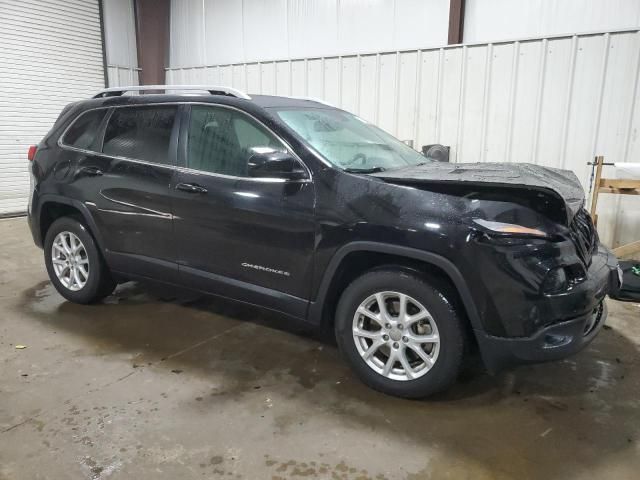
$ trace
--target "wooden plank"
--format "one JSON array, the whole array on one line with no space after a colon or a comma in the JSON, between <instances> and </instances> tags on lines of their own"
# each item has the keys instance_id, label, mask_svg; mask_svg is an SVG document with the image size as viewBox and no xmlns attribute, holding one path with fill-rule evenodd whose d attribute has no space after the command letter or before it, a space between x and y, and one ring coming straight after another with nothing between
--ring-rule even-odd
<instances>
[{"instance_id":1,"label":"wooden plank","mask_svg":"<svg viewBox=\"0 0 640 480\"><path fill-rule=\"evenodd\" d=\"M603 166L604 158L603 156L595 156L596 170L596 174L594 183L592 187L592 192L591 215L594 220L594 224L597 225L597 220L596 211L598 196L600 188L599 186L602 175L602 170Z\"/></svg>"},{"instance_id":2,"label":"wooden plank","mask_svg":"<svg viewBox=\"0 0 640 480\"><path fill-rule=\"evenodd\" d=\"M613 179L605 178L600 180L600 187L612 188L617 189L640 189L640 180L630 179Z\"/></svg>"},{"instance_id":3,"label":"wooden plank","mask_svg":"<svg viewBox=\"0 0 640 480\"><path fill-rule=\"evenodd\" d=\"M613 249L613 253L618 257L622 257L634 254L640 252L640 240L633 242Z\"/></svg>"},{"instance_id":4,"label":"wooden plank","mask_svg":"<svg viewBox=\"0 0 640 480\"><path fill-rule=\"evenodd\" d=\"M612 188L600 187L598 190L599 193L606 193L626 195L640 195L640 189L628 189Z\"/></svg>"},{"instance_id":5,"label":"wooden plank","mask_svg":"<svg viewBox=\"0 0 640 480\"><path fill-rule=\"evenodd\" d=\"M591 216L596 227L598 218L596 212L598 197L599 193L604 193L628 195L640 195L640 180L614 179L602 178L602 172L604 161L604 156L597 156L594 163L596 167L595 180L592 187L593 189L591 207ZM618 257L622 257L634 254L640 251L640 240L613 249L613 253Z\"/></svg>"}]
</instances>

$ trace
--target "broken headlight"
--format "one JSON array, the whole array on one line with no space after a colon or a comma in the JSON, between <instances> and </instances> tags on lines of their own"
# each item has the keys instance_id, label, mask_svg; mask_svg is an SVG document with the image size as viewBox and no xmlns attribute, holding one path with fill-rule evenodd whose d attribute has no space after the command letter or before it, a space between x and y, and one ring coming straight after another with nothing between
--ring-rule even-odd
<instances>
[{"instance_id":1,"label":"broken headlight","mask_svg":"<svg viewBox=\"0 0 640 480\"><path fill-rule=\"evenodd\" d=\"M549 235L544 231L534 228L526 227L521 225L505 223L480 219L474 219L474 222L479 225L492 232L504 235L518 235L540 237L548 237Z\"/></svg>"}]
</instances>

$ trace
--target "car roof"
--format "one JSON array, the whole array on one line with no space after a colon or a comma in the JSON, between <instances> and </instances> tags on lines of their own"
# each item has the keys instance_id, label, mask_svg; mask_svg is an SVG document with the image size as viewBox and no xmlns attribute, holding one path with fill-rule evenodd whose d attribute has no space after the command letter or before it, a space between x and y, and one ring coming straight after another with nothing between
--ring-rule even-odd
<instances>
[{"instance_id":1,"label":"car roof","mask_svg":"<svg viewBox=\"0 0 640 480\"><path fill-rule=\"evenodd\" d=\"M309 98L268 95L251 95L251 101L264 108L292 107L295 108L336 108L320 100Z\"/></svg>"},{"instance_id":2,"label":"car roof","mask_svg":"<svg viewBox=\"0 0 640 480\"><path fill-rule=\"evenodd\" d=\"M74 115L87 109L113 107L170 103L208 103L234 106L254 113L258 110L263 109L267 110L281 108L306 108L339 109L320 100L313 99L268 95L251 95L249 100L221 94L198 95L188 94L146 94L142 95L128 95L93 98L76 102L69 106Z\"/></svg>"}]
</instances>

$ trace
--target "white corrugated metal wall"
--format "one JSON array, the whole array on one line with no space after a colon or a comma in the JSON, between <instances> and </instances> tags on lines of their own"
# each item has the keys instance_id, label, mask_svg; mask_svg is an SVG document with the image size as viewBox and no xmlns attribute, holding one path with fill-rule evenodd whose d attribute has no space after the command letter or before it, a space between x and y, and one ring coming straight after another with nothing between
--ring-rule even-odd
<instances>
[{"instance_id":1,"label":"white corrugated metal wall","mask_svg":"<svg viewBox=\"0 0 640 480\"><path fill-rule=\"evenodd\" d=\"M392 50L441 45L447 43L449 0L192 0L171 0L171 44L170 48L171 66L211 65L324 55L332 55L368 51Z\"/></svg>"},{"instance_id":2,"label":"white corrugated metal wall","mask_svg":"<svg viewBox=\"0 0 640 480\"><path fill-rule=\"evenodd\" d=\"M27 152L29 145L38 143L51 126L64 106L73 101L87 97L104 88L104 71L98 0L52 0L45 2L34 0L1 0L0 5L0 172L0 215L26 211L29 191L29 182Z\"/></svg>"},{"instance_id":3,"label":"white corrugated metal wall","mask_svg":"<svg viewBox=\"0 0 640 480\"><path fill-rule=\"evenodd\" d=\"M105 0L103 4L103 9L108 76L109 86L139 85L139 72L137 56L137 50L135 20L133 0Z\"/></svg>"},{"instance_id":4,"label":"white corrugated metal wall","mask_svg":"<svg viewBox=\"0 0 640 480\"><path fill-rule=\"evenodd\" d=\"M372 52L437 47L447 44L449 0L171 0L171 39L170 54L172 67L186 67ZM464 43L479 43L638 28L640 24L640 0L465 0Z\"/></svg>"},{"instance_id":5,"label":"white corrugated metal wall","mask_svg":"<svg viewBox=\"0 0 640 480\"><path fill-rule=\"evenodd\" d=\"M466 0L464 30L465 43L487 42L526 38L532 38L563 34L569 34L599 31L613 31L640 27L640 1L636 0Z\"/></svg>"},{"instance_id":6,"label":"white corrugated metal wall","mask_svg":"<svg viewBox=\"0 0 640 480\"><path fill-rule=\"evenodd\" d=\"M451 146L452 161L464 162L485 161L528 162L574 170L587 187L590 169L587 164L596 154L605 155L608 160L618 162L640 160L640 108L636 108L638 101L638 74L640 66L640 32L628 31L500 43L458 46L419 50L248 63L191 68L172 68L167 71L167 83L205 83L230 85L254 93L260 93L317 97L354 112L404 139L414 139L416 146L437 142ZM602 200L600 223L603 240L612 245L638 237L640 233L640 209L635 198Z\"/></svg>"}]
</instances>

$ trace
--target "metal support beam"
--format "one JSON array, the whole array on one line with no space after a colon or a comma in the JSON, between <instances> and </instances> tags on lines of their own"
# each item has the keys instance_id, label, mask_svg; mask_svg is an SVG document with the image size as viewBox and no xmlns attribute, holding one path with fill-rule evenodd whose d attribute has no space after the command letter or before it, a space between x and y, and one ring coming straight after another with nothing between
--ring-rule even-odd
<instances>
[{"instance_id":1,"label":"metal support beam","mask_svg":"<svg viewBox=\"0 0 640 480\"><path fill-rule=\"evenodd\" d=\"M105 88L109 87L107 60L106 45L105 37L104 16L103 0L98 0L100 28L101 36L102 55L103 59L103 68L104 82Z\"/></svg>"},{"instance_id":2,"label":"metal support beam","mask_svg":"<svg viewBox=\"0 0 640 480\"><path fill-rule=\"evenodd\" d=\"M169 38L170 0L135 0L136 31L137 43L138 62L140 69L140 85L146 85L165 84L165 68L168 58Z\"/></svg>"},{"instance_id":3,"label":"metal support beam","mask_svg":"<svg viewBox=\"0 0 640 480\"><path fill-rule=\"evenodd\" d=\"M450 2L448 36L448 44L459 44L463 43L464 22L465 0L450 0Z\"/></svg>"}]
</instances>

